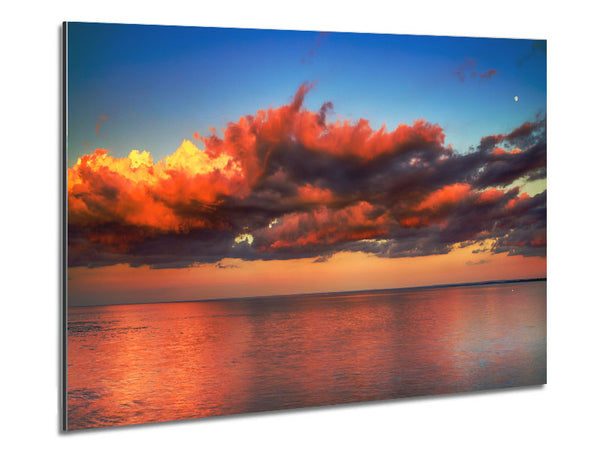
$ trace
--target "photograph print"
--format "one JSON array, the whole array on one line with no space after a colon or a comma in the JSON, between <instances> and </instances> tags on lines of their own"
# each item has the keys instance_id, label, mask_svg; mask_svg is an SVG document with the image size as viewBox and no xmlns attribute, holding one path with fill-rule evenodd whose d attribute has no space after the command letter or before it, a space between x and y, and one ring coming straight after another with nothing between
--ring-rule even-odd
<instances>
[{"instance_id":1,"label":"photograph print","mask_svg":"<svg viewBox=\"0 0 600 450\"><path fill-rule=\"evenodd\" d=\"M86 23L64 23L65 130L64 393L63 429L75 430L533 385L546 384L546 40L478 38Z\"/></svg>"}]
</instances>

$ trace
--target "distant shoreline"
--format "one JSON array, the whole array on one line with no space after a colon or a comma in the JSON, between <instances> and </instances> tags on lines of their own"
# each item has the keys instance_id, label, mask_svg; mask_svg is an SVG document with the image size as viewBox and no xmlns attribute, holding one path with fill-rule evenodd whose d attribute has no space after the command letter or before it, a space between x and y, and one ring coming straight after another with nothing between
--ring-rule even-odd
<instances>
[{"instance_id":1,"label":"distant shoreline","mask_svg":"<svg viewBox=\"0 0 600 450\"><path fill-rule=\"evenodd\" d=\"M305 297L329 295L330 296L369 293L378 293L420 290L478 286L506 284L547 281L547 277L540 277L538 278L501 280L496 280L477 282L473 282L450 284L443 284L396 288L356 290L352 291L338 291L273 295L266 295L243 297L215 298L211 299L187 300L178 300L166 301L162 300L154 301L109 303L101 304L77 305L67 306L70 308L79 308L109 306L130 305L182 303L211 302L250 300L276 298Z\"/></svg>"}]
</instances>

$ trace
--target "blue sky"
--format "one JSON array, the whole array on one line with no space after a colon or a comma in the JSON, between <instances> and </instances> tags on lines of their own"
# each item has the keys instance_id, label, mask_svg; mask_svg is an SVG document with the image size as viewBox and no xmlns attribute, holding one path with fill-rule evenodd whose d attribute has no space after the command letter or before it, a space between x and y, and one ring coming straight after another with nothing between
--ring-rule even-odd
<instances>
[{"instance_id":1,"label":"blue sky","mask_svg":"<svg viewBox=\"0 0 600 450\"><path fill-rule=\"evenodd\" d=\"M525 121L534 119L537 113L546 113L546 54L534 40L488 39L233 29L70 23L68 27L68 149L70 166L83 154L98 148L107 148L115 156L126 156L131 149L148 150L156 159L174 152L184 139L191 139L194 132L208 136L210 126L220 130L229 122L261 109L280 106L288 102L303 82L317 82L305 100L305 107L315 111L325 102L332 101L335 110L330 119L369 119L373 129L385 124L389 130L422 117L445 128L446 142L463 153L485 135L510 131ZM480 76L491 70L496 71L489 79Z\"/></svg>"}]
</instances>

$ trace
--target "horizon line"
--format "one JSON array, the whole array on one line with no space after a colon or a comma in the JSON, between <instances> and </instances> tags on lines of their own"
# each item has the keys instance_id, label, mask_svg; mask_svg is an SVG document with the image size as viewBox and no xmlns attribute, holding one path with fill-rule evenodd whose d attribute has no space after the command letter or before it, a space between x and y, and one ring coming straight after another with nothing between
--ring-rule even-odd
<instances>
[{"instance_id":1,"label":"horizon line","mask_svg":"<svg viewBox=\"0 0 600 450\"><path fill-rule=\"evenodd\" d=\"M473 286L515 283L543 281L547 281L547 277L533 277L535 278L495 280L491 280L475 282L471 282L444 284L426 285L394 288L372 289L366 289L345 291L311 292L288 294L261 295L242 297L225 297L204 299L186 300L169 300L147 301L128 301L115 303L77 305L70 306L67 299L67 308L91 307L106 306L133 305L153 304L176 303L209 302L263 299L279 297L303 297L323 295L330 295L349 294L369 292L386 292L397 291L418 290Z\"/></svg>"}]
</instances>

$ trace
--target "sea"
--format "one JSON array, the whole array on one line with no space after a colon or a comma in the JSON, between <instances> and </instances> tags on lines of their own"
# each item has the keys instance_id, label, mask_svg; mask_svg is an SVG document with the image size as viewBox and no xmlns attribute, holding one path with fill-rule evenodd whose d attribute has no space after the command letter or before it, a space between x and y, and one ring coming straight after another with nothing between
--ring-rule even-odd
<instances>
[{"instance_id":1,"label":"sea","mask_svg":"<svg viewBox=\"0 0 600 450\"><path fill-rule=\"evenodd\" d=\"M508 283L223 300L77 307L68 307L67 364L67 426L68 430L167 421L272 410L307 407L542 384L546 384L546 281Z\"/></svg>"}]
</instances>

